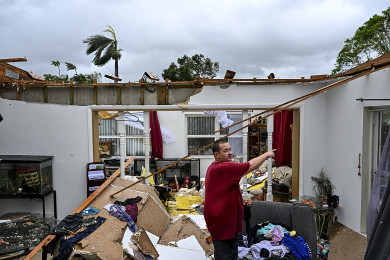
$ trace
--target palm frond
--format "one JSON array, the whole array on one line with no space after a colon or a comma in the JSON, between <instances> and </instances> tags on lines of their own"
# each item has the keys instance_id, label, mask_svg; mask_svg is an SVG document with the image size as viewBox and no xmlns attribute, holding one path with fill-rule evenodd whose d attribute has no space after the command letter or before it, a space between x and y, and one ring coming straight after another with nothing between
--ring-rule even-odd
<instances>
[{"instance_id":1,"label":"palm frond","mask_svg":"<svg viewBox=\"0 0 390 260\"><path fill-rule=\"evenodd\" d=\"M88 55L96 51L103 46L104 49L106 47L113 42L113 40L109 38L102 35L95 35L91 36L82 42L88 44L88 49L87 47L86 54Z\"/></svg>"},{"instance_id":2,"label":"palm frond","mask_svg":"<svg viewBox=\"0 0 390 260\"><path fill-rule=\"evenodd\" d=\"M113 57L112 53L114 52L115 48L114 44L111 44L105 49L104 53L99 59L95 61L95 65L99 66L103 66L104 65Z\"/></svg>"}]
</instances>

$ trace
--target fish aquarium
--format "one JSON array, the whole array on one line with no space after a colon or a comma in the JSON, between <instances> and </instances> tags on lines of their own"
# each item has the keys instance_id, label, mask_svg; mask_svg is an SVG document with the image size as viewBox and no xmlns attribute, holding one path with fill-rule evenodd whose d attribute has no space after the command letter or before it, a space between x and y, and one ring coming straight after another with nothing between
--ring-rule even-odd
<instances>
[{"instance_id":1,"label":"fish aquarium","mask_svg":"<svg viewBox=\"0 0 390 260\"><path fill-rule=\"evenodd\" d=\"M53 190L53 183L52 162L53 156L18 155L0 155L0 195L14 195L37 194L43 195Z\"/></svg>"}]
</instances>

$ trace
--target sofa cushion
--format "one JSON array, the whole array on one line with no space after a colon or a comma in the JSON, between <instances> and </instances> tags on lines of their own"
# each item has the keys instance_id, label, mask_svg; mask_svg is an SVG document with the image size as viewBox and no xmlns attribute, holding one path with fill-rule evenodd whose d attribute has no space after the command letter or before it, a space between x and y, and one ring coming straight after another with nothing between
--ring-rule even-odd
<instances>
[{"instance_id":1,"label":"sofa cushion","mask_svg":"<svg viewBox=\"0 0 390 260\"><path fill-rule=\"evenodd\" d=\"M316 256L317 250L316 226L313 209L311 206L304 204L294 204L292 210L293 214L292 215L292 225L293 229L297 232L297 235L301 236L309 246L311 251L312 255Z\"/></svg>"},{"instance_id":2,"label":"sofa cushion","mask_svg":"<svg viewBox=\"0 0 390 260\"><path fill-rule=\"evenodd\" d=\"M288 203L279 202L261 201L253 201L251 207L251 211L250 228L257 224L260 224L264 222L269 221L275 224L283 224L292 227L292 204Z\"/></svg>"}]
</instances>

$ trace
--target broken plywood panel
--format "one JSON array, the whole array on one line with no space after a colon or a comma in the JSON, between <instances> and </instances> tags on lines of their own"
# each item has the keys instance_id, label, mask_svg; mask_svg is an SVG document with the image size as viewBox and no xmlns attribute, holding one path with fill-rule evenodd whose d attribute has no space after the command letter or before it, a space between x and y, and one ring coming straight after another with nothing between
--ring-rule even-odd
<instances>
[{"instance_id":1,"label":"broken plywood panel","mask_svg":"<svg viewBox=\"0 0 390 260\"><path fill-rule=\"evenodd\" d=\"M186 216L182 216L173 223L160 238L159 244L168 246L171 241L178 241L189 237L194 235L206 254L208 256L213 254L214 250L213 244L208 244L206 240L208 234L195 224L191 219Z\"/></svg>"},{"instance_id":2,"label":"broken plywood panel","mask_svg":"<svg viewBox=\"0 0 390 260\"><path fill-rule=\"evenodd\" d=\"M171 221L171 217L167 212L164 206L163 208L155 201L153 197L149 196L141 211L139 211L137 227L141 228L141 227L157 236L161 236L165 231L169 225Z\"/></svg>"},{"instance_id":3,"label":"broken plywood panel","mask_svg":"<svg viewBox=\"0 0 390 260\"><path fill-rule=\"evenodd\" d=\"M99 253L99 256L103 259L122 259L123 252L122 247L119 242L120 242L123 236L124 230L127 226L127 223L120 220L115 217L110 215L108 211L103 208L106 204L112 204L117 200L121 201L138 196L142 197L142 201L137 205L142 209L143 205L142 202L147 200L149 194L125 190L113 198L110 198L109 195L121 189L110 185L104 190L89 205L101 210L95 217L100 216L107 219L99 228L75 245L75 248L80 250L87 251L91 253Z\"/></svg>"},{"instance_id":4,"label":"broken plywood panel","mask_svg":"<svg viewBox=\"0 0 390 260\"><path fill-rule=\"evenodd\" d=\"M160 256L159 255L157 251L149 237L145 230L142 227L138 232L134 233L131 238L131 242L137 246L145 255L148 255L156 259Z\"/></svg>"},{"instance_id":5,"label":"broken plywood panel","mask_svg":"<svg viewBox=\"0 0 390 260\"><path fill-rule=\"evenodd\" d=\"M170 223L171 219L165 208L157 197L158 201L154 199L153 193L146 193L142 191L153 191L149 185L138 184L132 187L139 189L137 190L125 190L111 198L109 196L123 188L115 185L119 183L114 181L111 185L107 186L105 190L87 206L92 206L101 210L96 216L101 216L107 219L97 230L84 239L80 241L78 245L75 245L75 248L92 253L99 253L99 257L103 259L122 259L123 251L121 243L124 232L127 226L126 222L121 221L115 217L111 216L107 210L103 209L104 206L108 204L113 204L116 200L120 201L124 201L129 198L133 198L139 196L143 199L137 204L139 209L138 220L136 224L139 229L143 228L159 236L164 232ZM128 181L126 180L126 186L129 185Z\"/></svg>"},{"instance_id":6,"label":"broken plywood panel","mask_svg":"<svg viewBox=\"0 0 390 260\"><path fill-rule=\"evenodd\" d=\"M137 183L126 190L122 192L124 192L128 190L133 190L148 193L155 198L156 201L164 207L164 206L160 199L159 198L159 194L158 192L152 185L148 184ZM133 181L120 178L116 178L111 185L116 186L123 188L128 186L135 182ZM120 193L114 196L115 197L122 193Z\"/></svg>"}]
</instances>

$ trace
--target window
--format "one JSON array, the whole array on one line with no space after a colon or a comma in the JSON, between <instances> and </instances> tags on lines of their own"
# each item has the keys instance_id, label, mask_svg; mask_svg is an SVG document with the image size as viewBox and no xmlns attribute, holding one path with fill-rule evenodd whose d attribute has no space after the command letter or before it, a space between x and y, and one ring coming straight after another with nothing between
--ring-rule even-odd
<instances>
[{"instance_id":1,"label":"window","mask_svg":"<svg viewBox=\"0 0 390 260\"><path fill-rule=\"evenodd\" d=\"M210 116L187 116L187 126L188 148L188 154L192 153L210 143L215 140L214 130L215 132L215 118ZM211 146L205 149L198 152L197 155L212 155Z\"/></svg>"},{"instance_id":2,"label":"window","mask_svg":"<svg viewBox=\"0 0 390 260\"><path fill-rule=\"evenodd\" d=\"M111 156L120 156L120 138L119 134L120 124L125 124L124 121L120 121L113 119L103 120L99 119L99 141L111 143ZM125 134L125 146L126 156L144 156L144 148L143 131L139 129L126 125L125 128L126 129Z\"/></svg>"},{"instance_id":3,"label":"window","mask_svg":"<svg viewBox=\"0 0 390 260\"><path fill-rule=\"evenodd\" d=\"M215 131L222 129L222 126L217 121L214 116L207 116L199 114L194 115L190 114L187 117L187 132L188 154L192 153L205 146L211 143L221 137L238 129L242 127L242 123L230 128L224 130L219 133L214 134ZM232 146L233 156L242 156L242 129L228 138L228 143ZM234 123L242 120L242 113L231 113L233 112L227 114L228 118L234 122ZM206 148L206 149L200 151L195 155L212 155L211 147Z\"/></svg>"}]
</instances>

